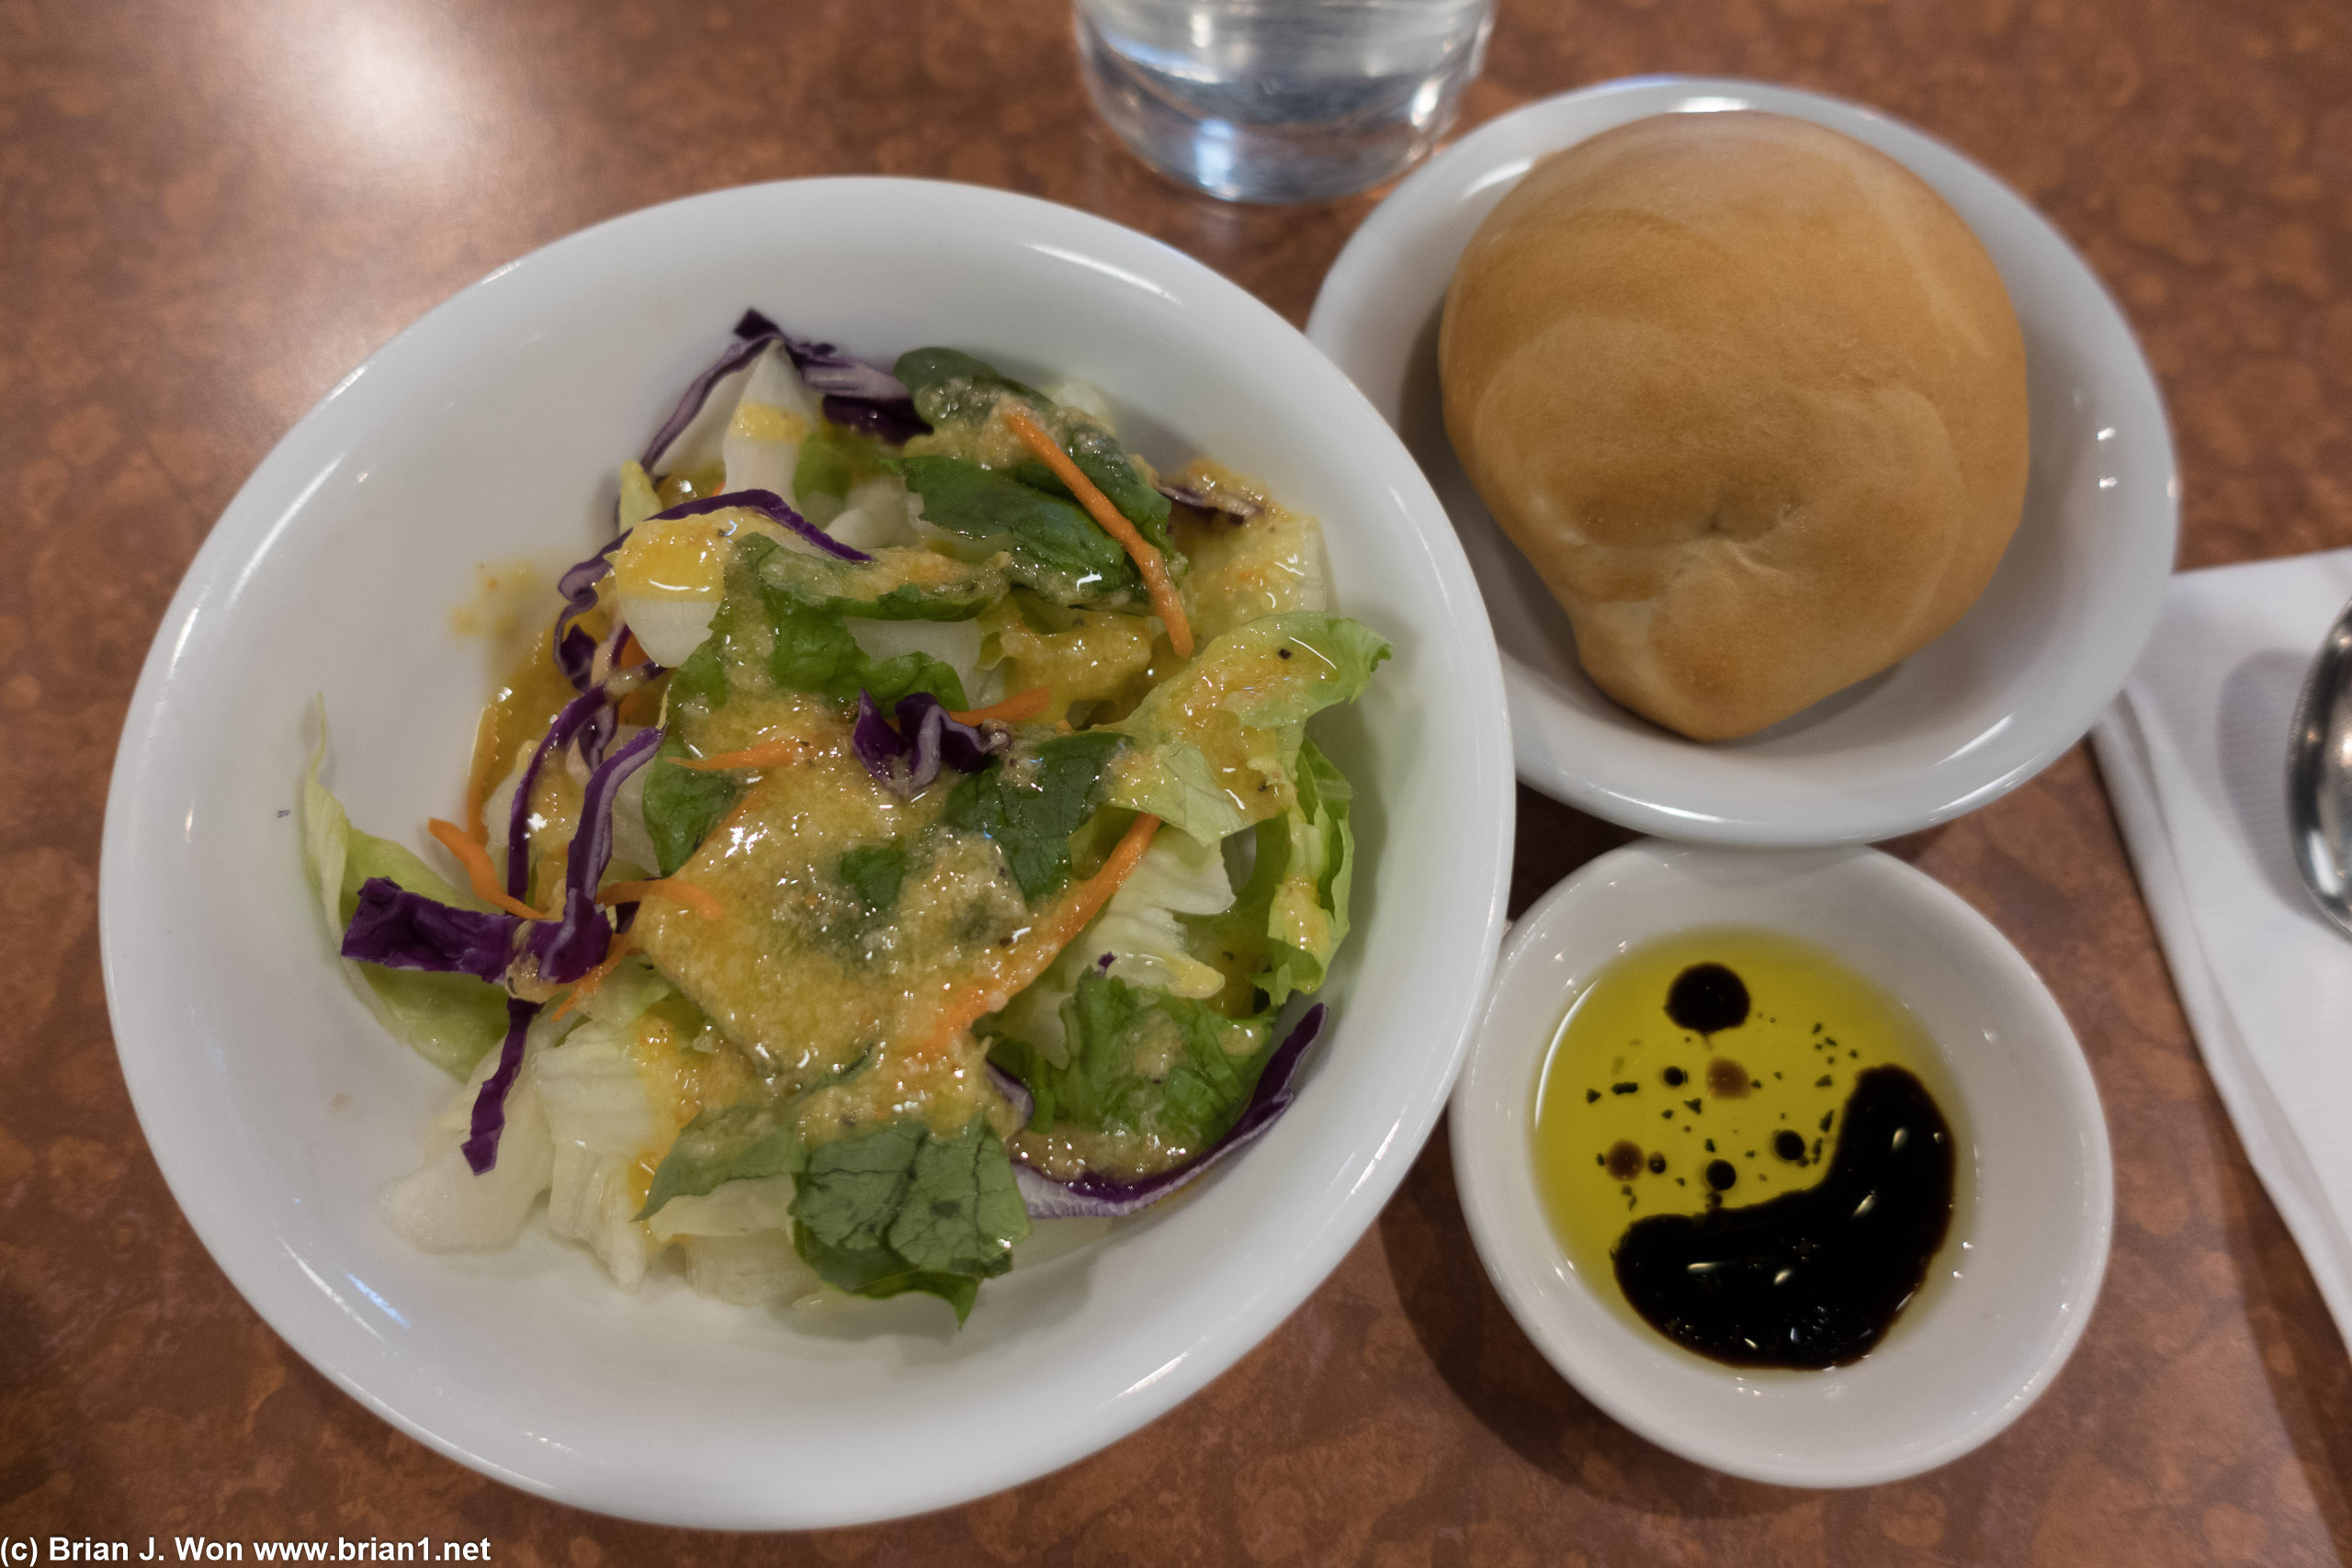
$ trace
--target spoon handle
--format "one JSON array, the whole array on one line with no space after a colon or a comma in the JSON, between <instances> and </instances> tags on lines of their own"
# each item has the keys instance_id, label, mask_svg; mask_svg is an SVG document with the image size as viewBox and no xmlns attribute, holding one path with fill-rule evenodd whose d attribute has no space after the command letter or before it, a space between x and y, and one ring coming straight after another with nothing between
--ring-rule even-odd
<instances>
[{"instance_id":1,"label":"spoon handle","mask_svg":"<svg viewBox=\"0 0 2352 1568\"><path fill-rule=\"evenodd\" d=\"M2286 775L2287 814L2293 856L2304 885L2321 911L2352 936L2352 846L2347 846L2346 801L2352 780L2352 604L2347 604L2332 624L2308 671L2298 698L2289 741Z\"/></svg>"}]
</instances>

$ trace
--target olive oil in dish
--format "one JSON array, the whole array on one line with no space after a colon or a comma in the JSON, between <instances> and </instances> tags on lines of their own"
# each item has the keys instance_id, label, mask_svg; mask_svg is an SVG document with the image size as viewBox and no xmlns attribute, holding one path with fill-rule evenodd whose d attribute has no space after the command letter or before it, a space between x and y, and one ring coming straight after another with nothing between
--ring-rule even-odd
<instances>
[{"instance_id":1,"label":"olive oil in dish","mask_svg":"<svg viewBox=\"0 0 2352 1568\"><path fill-rule=\"evenodd\" d=\"M1532 1153L1546 1215L1572 1266L1601 1294L1685 1348L1731 1365L1819 1368L1854 1361L1878 1344L1923 1284L1952 1226L1957 1151L1934 1043L1901 1005L1818 946L1759 928L1714 928L1681 932L1637 946L1606 966L1574 999L1547 1054L1536 1097Z\"/></svg>"}]
</instances>

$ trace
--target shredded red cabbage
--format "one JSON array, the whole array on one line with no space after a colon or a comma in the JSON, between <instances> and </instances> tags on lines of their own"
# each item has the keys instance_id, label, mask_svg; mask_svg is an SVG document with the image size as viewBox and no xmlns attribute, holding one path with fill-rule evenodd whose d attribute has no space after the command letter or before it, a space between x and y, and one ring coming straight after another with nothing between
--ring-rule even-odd
<instances>
[{"instance_id":1,"label":"shredded red cabbage","mask_svg":"<svg viewBox=\"0 0 2352 1568\"><path fill-rule=\"evenodd\" d=\"M1244 1112L1214 1145L1188 1163L1134 1182L1087 1174L1067 1183L1056 1181L1015 1158L1013 1174L1030 1216L1039 1218L1091 1216L1119 1217L1134 1213L1186 1185L1213 1166L1261 1136L1294 1101L1293 1084L1306 1052L1323 1027L1327 1009L1320 1002L1310 1007L1270 1057ZM1024 1088L1015 1098L1009 1088L1006 1091L1025 1117L1032 1100ZM1017 1083L990 1066L1001 1089Z\"/></svg>"},{"instance_id":2,"label":"shredded red cabbage","mask_svg":"<svg viewBox=\"0 0 2352 1568\"><path fill-rule=\"evenodd\" d=\"M537 774L548 759L578 738L582 739L582 760L594 768L609 740L616 721L605 688L601 683L583 692L559 713L518 778L511 807L507 838L506 890L511 897L523 897L527 887L529 826L533 789Z\"/></svg>"},{"instance_id":3,"label":"shredded red cabbage","mask_svg":"<svg viewBox=\"0 0 2352 1568\"><path fill-rule=\"evenodd\" d=\"M472 1109L469 1138L460 1145L471 1170L478 1176L493 1168L505 1120L505 1100L523 1066L525 1040L530 1023L540 1005L510 997L507 1003L508 1029L502 1044L498 1066L481 1088Z\"/></svg>"},{"instance_id":4,"label":"shredded red cabbage","mask_svg":"<svg viewBox=\"0 0 2352 1568\"><path fill-rule=\"evenodd\" d=\"M472 975L487 982L501 983L514 955L514 932L522 921L512 914L474 910L448 905L411 891L384 877L371 877L360 886L357 906L345 933L340 951L344 957L396 968Z\"/></svg>"},{"instance_id":5,"label":"shredded red cabbage","mask_svg":"<svg viewBox=\"0 0 2352 1568\"><path fill-rule=\"evenodd\" d=\"M770 339L782 344L807 386L821 394L876 402L909 399L909 389L897 377L887 370L848 355L831 344L794 339L757 310L749 310L734 329L739 339Z\"/></svg>"},{"instance_id":6,"label":"shredded red cabbage","mask_svg":"<svg viewBox=\"0 0 2352 1568\"><path fill-rule=\"evenodd\" d=\"M933 428L917 412L906 386L892 373L847 355L830 344L796 340L756 310L749 310L734 329L739 338L759 338L781 344L806 385L822 396L821 412L827 421L861 431L882 442L897 446Z\"/></svg>"},{"instance_id":7,"label":"shredded red cabbage","mask_svg":"<svg viewBox=\"0 0 2352 1568\"><path fill-rule=\"evenodd\" d=\"M823 417L895 444L932 428L917 414L905 385L888 372L843 354L831 344L795 340L756 309L747 310L733 330L737 339L712 365L694 379L649 445L640 461L650 476L673 442L699 414L718 382L748 366L771 344L781 344L806 383L823 397Z\"/></svg>"},{"instance_id":8,"label":"shredded red cabbage","mask_svg":"<svg viewBox=\"0 0 2352 1568\"><path fill-rule=\"evenodd\" d=\"M977 772L1011 743L1011 731L1001 724L972 726L956 721L937 697L927 692L910 694L896 704L897 728L885 718L868 693L861 689L852 747L871 775L891 792L909 797L935 782L944 764L964 773Z\"/></svg>"},{"instance_id":9,"label":"shredded red cabbage","mask_svg":"<svg viewBox=\"0 0 2352 1568\"><path fill-rule=\"evenodd\" d=\"M1164 497L1171 502L1200 511L1221 512L1241 520L1256 517L1262 509L1259 504L1245 498L1220 491L1213 492L1161 482L1153 487Z\"/></svg>"},{"instance_id":10,"label":"shredded red cabbage","mask_svg":"<svg viewBox=\"0 0 2352 1568\"><path fill-rule=\"evenodd\" d=\"M584 787L579 826L571 843L567 866L565 901L560 919L534 923L526 938L543 980L560 985L574 981L606 958L613 932L612 923L596 903L596 891L610 860L614 836L612 815L615 798L622 782L652 759L664 733L657 727L641 730L595 767Z\"/></svg>"},{"instance_id":11,"label":"shredded red cabbage","mask_svg":"<svg viewBox=\"0 0 2352 1568\"><path fill-rule=\"evenodd\" d=\"M629 536L625 530L595 554L566 570L557 586L566 604L553 627L554 660L576 690L585 691L591 682L590 671L596 642L574 624L596 604L597 585L611 569L611 557Z\"/></svg>"},{"instance_id":12,"label":"shredded red cabbage","mask_svg":"<svg viewBox=\"0 0 2352 1568\"><path fill-rule=\"evenodd\" d=\"M899 446L918 435L928 434L933 427L915 412L911 399L881 400L827 395L821 400L821 413L828 422L861 432L878 442Z\"/></svg>"},{"instance_id":13,"label":"shredded red cabbage","mask_svg":"<svg viewBox=\"0 0 2352 1568\"><path fill-rule=\"evenodd\" d=\"M730 508L741 508L759 513L837 558L860 563L870 562L874 558L833 538L808 521L773 491L756 489L728 492L688 502L655 515L650 522L666 521L698 515Z\"/></svg>"},{"instance_id":14,"label":"shredded red cabbage","mask_svg":"<svg viewBox=\"0 0 2352 1568\"><path fill-rule=\"evenodd\" d=\"M747 338L729 345L720 357L691 382L673 410L649 444L639 462L650 477L655 473L658 464L670 446L700 412L718 381L750 365L775 338L762 335Z\"/></svg>"}]
</instances>

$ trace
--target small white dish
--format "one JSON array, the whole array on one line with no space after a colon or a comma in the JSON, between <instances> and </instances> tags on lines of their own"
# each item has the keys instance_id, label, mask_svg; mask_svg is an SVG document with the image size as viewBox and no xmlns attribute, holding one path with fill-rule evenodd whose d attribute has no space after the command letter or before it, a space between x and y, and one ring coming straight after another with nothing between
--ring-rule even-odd
<instances>
[{"instance_id":1,"label":"small white dish","mask_svg":"<svg viewBox=\"0 0 2352 1568\"><path fill-rule=\"evenodd\" d=\"M1507 722L1491 633L1452 528L1410 457L1342 375L1262 303L1177 251L1088 214L999 191L908 181L846 178L723 190L612 220L505 266L429 313L344 380L260 465L207 539L163 623L130 706L108 799L101 877L101 942L119 1058L151 1147L190 1223L232 1282L296 1350L372 1409L439 1450L507 1483L606 1513L703 1528L809 1528L923 1512L1018 1483L1077 1460L1155 1417L1219 1373L1294 1311L1374 1218L1435 1123L1483 1001L1500 929L1513 821ZM1085 1248L992 1280L962 1333L937 1303L909 1298L836 1312L756 1312L697 1298L675 1277L623 1295L592 1258L532 1230L510 1251L474 1258L417 1253L379 1221L378 1191L416 1163L422 1130L453 1085L378 1027L347 986L301 872L292 807L317 695L334 727L327 779L358 823L434 854L423 819L456 814L491 650L450 629L485 567L536 560L544 581L609 538L615 479L746 306L872 357L942 342L991 356L1013 375L1084 378L1107 390L1127 437L1160 461L1209 453L1326 523L1337 602L1396 646L1361 705L1317 719L1317 737L1356 784L1357 927L1325 990L1335 1021L1283 1121L1190 1193Z\"/></svg>"},{"instance_id":2,"label":"small white dish","mask_svg":"<svg viewBox=\"0 0 2352 1568\"><path fill-rule=\"evenodd\" d=\"M1643 840L1597 858L1523 914L1505 945L1484 1023L1453 1103L1450 1128L1460 1194L1481 1259L1514 1317L1560 1373L1611 1416L1663 1448L1730 1474L1790 1486L1844 1487L1889 1482L1947 1463L2001 1432L2048 1386L2081 1336L2099 1290L2112 1226L2112 1175L2106 1127L2092 1077L2057 1004L2014 947L1958 896L1906 863L1872 850L1742 851ZM1762 926L1822 946L1905 1005L1937 1043L1956 1103L1943 1107L1959 1143L1955 1224L1922 1289L1879 1346L1854 1364L1818 1371L1735 1369L1689 1352L1632 1317L1612 1278L1581 1278L1555 1237L1535 1187L1531 1143L1537 1077L1569 1003L1609 962L1637 944L1679 931L1714 926Z\"/></svg>"},{"instance_id":3,"label":"small white dish","mask_svg":"<svg viewBox=\"0 0 2352 1568\"><path fill-rule=\"evenodd\" d=\"M1684 840L1761 845L1864 842L1909 832L1978 807L2024 782L2077 741L2119 690L2152 627L2176 548L2177 492L2170 437L2157 389L2125 321L2080 256L2025 201L1972 161L1915 130L1863 107L1794 89L1734 80L1653 77L1611 83L1532 104L1480 127L1404 181L1363 223L1329 272L1309 321L1308 336L1347 371L1405 439L1445 502L1478 578L1501 646L1519 777L1566 803L1640 830ZM1479 223L1539 156L1654 113L1766 109L1817 122L1875 146L1927 180L1971 224L1999 268L2023 327L2029 363L2032 462L2023 521L1985 593L1952 630L1894 667L1751 738L1702 746L1620 709L1581 673L1566 615L1479 501L1443 433L1436 364L1437 321L1458 255Z\"/></svg>"}]
</instances>

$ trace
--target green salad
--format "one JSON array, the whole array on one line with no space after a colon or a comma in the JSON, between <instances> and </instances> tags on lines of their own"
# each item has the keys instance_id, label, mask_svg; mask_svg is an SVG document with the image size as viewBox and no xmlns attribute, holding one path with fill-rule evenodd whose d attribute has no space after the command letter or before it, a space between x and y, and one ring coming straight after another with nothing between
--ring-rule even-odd
<instances>
[{"instance_id":1,"label":"green salad","mask_svg":"<svg viewBox=\"0 0 2352 1568\"><path fill-rule=\"evenodd\" d=\"M1325 1010L1312 1002L1349 931L1351 785L1306 732L1320 710L1356 699L1390 648L1375 630L1334 613L1320 527L1205 459L1167 477L1121 442L1102 395L1080 383L1040 390L955 349L917 348L886 371L750 314L619 479L613 540L564 575L554 629L482 711L461 821L431 821L435 861L351 826L311 764L301 820L318 897L364 997L389 1029L464 1085L426 1133L422 1164L385 1190L386 1221L429 1250L503 1248L538 1214L632 1290L669 1255L700 1291L745 1304L928 1292L964 1315L1043 1221L1113 1220L1168 1196L1267 1130L1290 1102Z\"/></svg>"}]
</instances>

